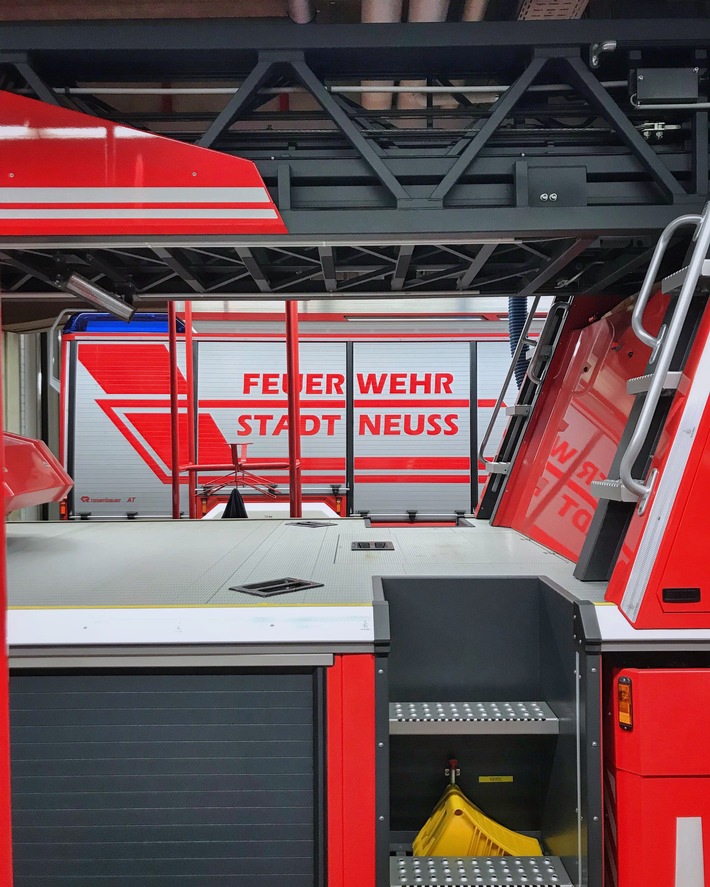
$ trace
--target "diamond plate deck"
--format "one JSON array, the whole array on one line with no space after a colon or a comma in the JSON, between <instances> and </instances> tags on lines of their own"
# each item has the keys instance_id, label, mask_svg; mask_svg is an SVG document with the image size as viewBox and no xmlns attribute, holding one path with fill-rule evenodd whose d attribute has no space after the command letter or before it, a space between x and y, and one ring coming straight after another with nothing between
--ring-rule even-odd
<instances>
[{"instance_id":1,"label":"diamond plate deck","mask_svg":"<svg viewBox=\"0 0 710 887\"><path fill-rule=\"evenodd\" d=\"M462 887L481 887L491 885L500 887L572 887L572 882L558 857L392 857L390 865L390 887Z\"/></svg>"},{"instance_id":2,"label":"diamond plate deck","mask_svg":"<svg viewBox=\"0 0 710 887\"><path fill-rule=\"evenodd\" d=\"M389 709L390 734L559 734L559 721L548 705L543 702L531 701L513 701L509 702L399 702L391 703Z\"/></svg>"}]
</instances>

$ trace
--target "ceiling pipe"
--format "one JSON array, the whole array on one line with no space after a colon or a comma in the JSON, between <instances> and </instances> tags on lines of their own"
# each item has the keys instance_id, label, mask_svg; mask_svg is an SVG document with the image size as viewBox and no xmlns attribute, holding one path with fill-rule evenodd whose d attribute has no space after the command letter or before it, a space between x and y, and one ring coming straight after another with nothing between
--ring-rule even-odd
<instances>
[{"instance_id":1,"label":"ceiling pipe","mask_svg":"<svg viewBox=\"0 0 710 887\"><path fill-rule=\"evenodd\" d=\"M450 3L450 0L410 0L409 9L408 21L414 23L442 22L446 20Z\"/></svg>"},{"instance_id":2,"label":"ceiling pipe","mask_svg":"<svg viewBox=\"0 0 710 887\"><path fill-rule=\"evenodd\" d=\"M298 24L307 24L315 20L317 12L315 0L289 0L288 7L288 15L291 20Z\"/></svg>"},{"instance_id":3,"label":"ceiling pipe","mask_svg":"<svg viewBox=\"0 0 710 887\"><path fill-rule=\"evenodd\" d=\"M122 87L53 87L56 91L69 95L140 95L144 96L163 95L233 95L238 86L226 88L200 87L196 88ZM504 93L510 86L498 84L489 86L473 85L458 85L450 87L438 86L426 86L419 88L422 93L447 94L467 94ZM403 87L389 85L379 81L380 85L371 86L359 85L326 85L326 90L334 94L371 93L382 93L390 90L394 93L405 91ZM263 88L259 92L264 95L303 94L309 93L304 87L283 87ZM527 91L534 92L567 92L574 91L570 85L562 83L534 85ZM600 81L605 88L627 88L628 80L616 80L614 81ZM18 95L30 94L29 90L19 90ZM697 107L698 103L693 103L691 107Z\"/></svg>"},{"instance_id":4,"label":"ceiling pipe","mask_svg":"<svg viewBox=\"0 0 710 887\"><path fill-rule=\"evenodd\" d=\"M361 17L362 23L367 24L400 22L402 17L403 0L362 0Z\"/></svg>"},{"instance_id":5,"label":"ceiling pipe","mask_svg":"<svg viewBox=\"0 0 710 887\"><path fill-rule=\"evenodd\" d=\"M363 24L384 23L394 23L401 22L403 6L403 0L362 0L361 19ZM366 93L362 95L361 102L364 108L375 111L383 111L390 110L392 102L392 94L384 91L376 93ZM363 87L370 88L392 87L395 81L377 81L367 80L362 82Z\"/></svg>"},{"instance_id":6,"label":"ceiling pipe","mask_svg":"<svg viewBox=\"0 0 710 887\"><path fill-rule=\"evenodd\" d=\"M409 23L429 23L446 21L451 0L410 0L408 19ZM426 107L427 101L426 97L416 89L426 86L426 80L402 80L399 85L411 90L400 95L398 99L398 109L403 110L417 110ZM405 119L399 122L401 126L416 126L421 125L422 121Z\"/></svg>"},{"instance_id":7,"label":"ceiling pipe","mask_svg":"<svg viewBox=\"0 0 710 887\"><path fill-rule=\"evenodd\" d=\"M467 22L476 22L484 20L486 15L487 9L489 4L489 0L466 0L462 14L462 21ZM485 93L482 89L468 98L473 103L487 104L492 103L496 100L497 96L495 90Z\"/></svg>"},{"instance_id":8,"label":"ceiling pipe","mask_svg":"<svg viewBox=\"0 0 710 887\"><path fill-rule=\"evenodd\" d=\"M480 21L485 18L486 12L488 6L489 0L466 0L465 6L462 16L462 21Z\"/></svg>"}]
</instances>

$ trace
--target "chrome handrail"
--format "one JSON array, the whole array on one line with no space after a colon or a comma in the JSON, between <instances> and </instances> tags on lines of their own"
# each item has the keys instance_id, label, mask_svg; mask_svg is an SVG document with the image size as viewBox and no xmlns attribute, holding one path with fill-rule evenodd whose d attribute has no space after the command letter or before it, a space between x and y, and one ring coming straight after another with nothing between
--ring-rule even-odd
<instances>
[{"instance_id":1,"label":"chrome handrail","mask_svg":"<svg viewBox=\"0 0 710 887\"><path fill-rule=\"evenodd\" d=\"M677 344L710 247L710 203L704 209L702 216L681 216L667 227L664 234L670 229L675 230L682 224L690 224L689 220L697 221L696 242L673 314L660 344L650 384L635 427L620 464L620 481L624 487L639 498L639 513L642 514L658 473L653 471L646 483L632 477L633 467L640 453L651 426L656 409L664 388L666 376ZM637 336L652 347L656 347L660 339L646 334L646 339L640 335L638 330L634 327ZM660 260L654 265L657 272ZM652 267L656 256L655 252Z\"/></svg>"},{"instance_id":2,"label":"chrome handrail","mask_svg":"<svg viewBox=\"0 0 710 887\"><path fill-rule=\"evenodd\" d=\"M637 337L655 351L651 358L652 362L656 356L655 352L660 343L663 333L655 336L648 332L643 325L643 314L657 278L659 268L669 242L674 233L682 226L692 224L699 226L703 220L703 216L694 214L688 214L679 217L669 223L662 233L655 248L633 311L631 321L632 328Z\"/></svg>"},{"instance_id":3,"label":"chrome handrail","mask_svg":"<svg viewBox=\"0 0 710 887\"><path fill-rule=\"evenodd\" d=\"M487 459L484 455L484 451L488 443L503 402L508 387L515 371L516 366L524 348L527 343L527 335L537 310L541 296L536 295L522 330L499 396L494 407L492 415L481 442L478 453L479 460L485 466L492 465L496 460Z\"/></svg>"}]
</instances>

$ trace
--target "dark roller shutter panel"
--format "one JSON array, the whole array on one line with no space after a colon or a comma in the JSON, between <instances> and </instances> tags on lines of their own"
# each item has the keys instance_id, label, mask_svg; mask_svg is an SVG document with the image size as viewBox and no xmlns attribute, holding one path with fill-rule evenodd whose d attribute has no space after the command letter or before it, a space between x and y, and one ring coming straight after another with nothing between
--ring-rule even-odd
<instances>
[{"instance_id":1,"label":"dark roller shutter panel","mask_svg":"<svg viewBox=\"0 0 710 887\"><path fill-rule=\"evenodd\" d=\"M314 709L313 674L253 673L14 675L11 681L15 887L260 887L280 882L295 887L313 887L315 838Z\"/></svg>"}]
</instances>

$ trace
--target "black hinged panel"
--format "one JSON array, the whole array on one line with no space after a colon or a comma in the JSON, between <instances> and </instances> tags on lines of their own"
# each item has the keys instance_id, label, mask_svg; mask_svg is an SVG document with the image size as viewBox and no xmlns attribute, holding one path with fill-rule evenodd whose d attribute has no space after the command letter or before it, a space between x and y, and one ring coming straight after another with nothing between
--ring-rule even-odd
<instances>
[{"instance_id":1,"label":"black hinged panel","mask_svg":"<svg viewBox=\"0 0 710 887\"><path fill-rule=\"evenodd\" d=\"M529 206L587 206L587 188L586 167L582 166L563 167L557 166L550 166L538 167L532 166L527 169Z\"/></svg>"},{"instance_id":2,"label":"black hinged panel","mask_svg":"<svg viewBox=\"0 0 710 887\"><path fill-rule=\"evenodd\" d=\"M697 68L645 68L637 70L636 83L637 100L641 103L646 102L688 102L697 101L699 97L699 73Z\"/></svg>"}]
</instances>

